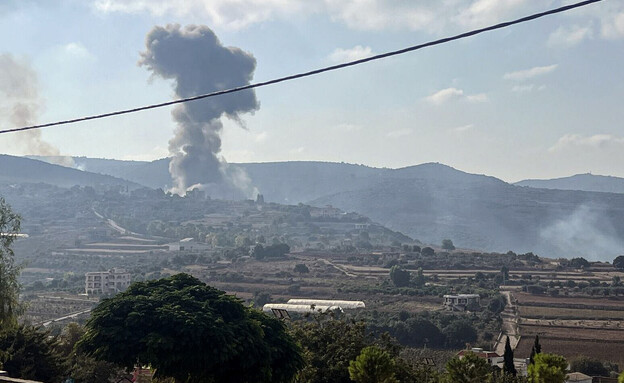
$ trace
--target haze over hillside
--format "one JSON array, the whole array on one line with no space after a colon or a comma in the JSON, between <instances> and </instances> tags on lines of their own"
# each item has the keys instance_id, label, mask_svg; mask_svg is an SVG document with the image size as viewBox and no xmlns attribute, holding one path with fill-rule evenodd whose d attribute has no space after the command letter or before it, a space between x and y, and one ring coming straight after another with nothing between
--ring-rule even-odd
<instances>
[{"instance_id":1,"label":"haze over hillside","mask_svg":"<svg viewBox=\"0 0 624 383\"><path fill-rule=\"evenodd\" d=\"M440 243L442 239L451 238L457 246L492 251L535 252L545 256L577 257L608 260L624 252L624 194L540 189L509 184L494 177L466 173L441 164L431 163L398 169L376 168L360 165L319 162L276 162L270 163L231 164L244 169L254 185L267 201L294 204L301 202L319 206L332 205L341 209L361 213L386 226L428 243ZM150 187L167 187L168 161L164 159L151 162L130 162L76 158L76 163L88 170L124 177Z\"/></svg>"},{"instance_id":2,"label":"haze over hillside","mask_svg":"<svg viewBox=\"0 0 624 383\"><path fill-rule=\"evenodd\" d=\"M577 190L614 193L624 193L624 178L609 176L588 174L579 174L568 177L553 179L547 179L543 180L535 179L525 180L515 183L515 185L549 189L572 190Z\"/></svg>"},{"instance_id":3,"label":"haze over hillside","mask_svg":"<svg viewBox=\"0 0 624 383\"><path fill-rule=\"evenodd\" d=\"M7 183L43 183L63 187L71 187L75 185L84 186L93 186L102 185L128 187L130 190L140 188L139 184L109 175L99 174L74 169L52 164L34 159L4 155L0 155L0 182Z\"/></svg>"}]
</instances>

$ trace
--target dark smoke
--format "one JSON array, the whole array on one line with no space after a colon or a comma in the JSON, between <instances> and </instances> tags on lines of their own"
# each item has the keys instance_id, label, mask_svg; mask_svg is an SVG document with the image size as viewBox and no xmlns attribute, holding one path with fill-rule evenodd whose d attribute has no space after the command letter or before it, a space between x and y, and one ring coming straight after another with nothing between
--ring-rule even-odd
<instances>
[{"instance_id":1,"label":"dark smoke","mask_svg":"<svg viewBox=\"0 0 624 383\"><path fill-rule=\"evenodd\" d=\"M228 189L250 193L245 175L238 170L229 168L219 155L221 148L220 133L223 127L221 120L222 115L241 123L240 114L247 112L253 112L260 107L253 89L228 95L178 105L173 111L172 115L177 124L175 135L169 142L169 150L172 157L169 168L174 184L173 191L179 194L185 194L187 190L198 187L208 190L213 195L227 193ZM224 47L210 28L203 26L192 25L182 28L178 25L168 25L164 27L154 27L147 36L146 43L147 50L141 54L140 65L144 65L157 76L174 80L176 96L183 98L248 84L252 79L256 64L255 58L250 54L234 47Z\"/></svg>"},{"instance_id":2,"label":"dark smoke","mask_svg":"<svg viewBox=\"0 0 624 383\"><path fill-rule=\"evenodd\" d=\"M21 127L31 125L35 123L43 103L38 94L38 79L36 73L27 62L18 59L8 54L0 54L0 99L2 107L0 114L7 123L14 127ZM13 143L28 154L47 156L51 162L65 166L73 167L74 163L72 157L61 156L58 149L43 140L39 130L32 130L13 134L11 138Z\"/></svg>"}]
</instances>

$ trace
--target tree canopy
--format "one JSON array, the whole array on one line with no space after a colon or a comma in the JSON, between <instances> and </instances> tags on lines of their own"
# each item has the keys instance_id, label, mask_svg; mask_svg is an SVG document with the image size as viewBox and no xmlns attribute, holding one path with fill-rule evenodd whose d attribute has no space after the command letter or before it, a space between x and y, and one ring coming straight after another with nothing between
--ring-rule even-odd
<instances>
[{"instance_id":1,"label":"tree canopy","mask_svg":"<svg viewBox=\"0 0 624 383\"><path fill-rule=\"evenodd\" d=\"M553 354L537 353L534 358L534 363L529 365L528 370L529 379L531 383L564 383L567 376L567 368L568 364L565 358L561 356Z\"/></svg>"},{"instance_id":2,"label":"tree canopy","mask_svg":"<svg viewBox=\"0 0 624 383\"><path fill-rule=\"evenodd\" d=\"M22 309L19 303L19 295L20 287L18 279L21 267L15 263L12 245L20 231L20 216L13 212L4 199L0 197L0 329L8 326L12 326L16 324L16 317Z\"/></svg>"},{"instance_id":3,"label":"tree canopy","mask_svg":"<svg viewBox=\"0 0 624 383\"><path fill-rule=\"evenodd\" d=\"M484 359L471 352L467 352L462 359L455 357L448 362L446 366L447 374L451 382L458 383L485 383L490 375L490 368L487 361Z\"/></svg>"},{"instance_id":4,"label":"tree canopy","mask_svg":"<svg viewBox=\"0 0 624 383\"><path fill-rule=\"evenodd\" d=\"M395 364L392 355L376 346L369 346L364 348L358 357L354 360L350 362L348 369L351 380L357 383L398 383L394 373Z\"/></svg>"},{"instance_id":5,"label":"tree canopy","mask_svg":"<svg viewBox=\"0 0 624 383\"><path fill-rule=\"evenodd\" d=\"M397 287L404 287L409 285L410 281L410 272L406 270L402 267L398 265L393 265L390 270L390 278L393 284Z\"/></svg>"},{"instance_id":6,"label":"tree canopy","mask_svg":"<svg viewBox=\"0 0 624 383\"><path fill-rule=\"evenodd\" d=\"M255 382L290 382L303 363L300 351L281 322L256 310L243 306L240 300L210 286L187 274L179 274L164 279L135 283L124 292L103 301L93 310L92 315L86 325L86 332L77 345L80 349L97 359L104 360L126 367L137 365L150 365L156 369L157 376L174 378L180 382L212 383L225 381L238 383Z\"/></svg>"}]
</instances>

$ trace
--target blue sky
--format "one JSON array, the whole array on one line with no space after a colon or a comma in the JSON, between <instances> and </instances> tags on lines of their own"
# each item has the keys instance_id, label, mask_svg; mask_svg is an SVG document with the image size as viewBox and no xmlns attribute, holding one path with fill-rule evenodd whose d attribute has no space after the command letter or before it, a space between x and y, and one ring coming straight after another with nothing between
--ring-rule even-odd
<instances>
[{"instance_id":1,"label":"blue sky","mask_svg":"<svg viewBox=\"0 0 624 383\"><path fill-rule=\"evenodd\" d=\"M260 108L255 114L243 115L245 127L225 121L222 156L229 162L299 160L341 161L384 167L401 167L427 162L441 162L465 171L493 175L509 182L527 178L548 178L588 172L624 176L624 4L624 0L606 0L601 3L515 27L349 69L257 90ZM508 0L424 0L420 1L344 0L44 0L4 1L0 8L0 55L9 54L37 72L40 107L39 123L165 101L173 97L172 83L155 77L137 63L145 46L145 36L154 26L172 23L205 25L213 29L224 45L240 47L257 58L256 82L411 45L568 3L560 1ZM168 108L162 110L43 130L40 138L58 148L62 154L123 159L154 159L166 156L168 142L175 126ZM0 153L29 154L33 151L16 135L0 136ZM9 102L0 96L0 109ZM3 127L11 123L0 118Z\"/></svg>"}]
</instances>

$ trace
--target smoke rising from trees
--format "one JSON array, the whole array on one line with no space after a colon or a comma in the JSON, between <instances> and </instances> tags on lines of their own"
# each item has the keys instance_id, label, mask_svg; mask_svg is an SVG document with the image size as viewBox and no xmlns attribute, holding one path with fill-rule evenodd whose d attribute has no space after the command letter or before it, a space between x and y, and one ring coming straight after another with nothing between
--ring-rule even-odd
<instances>
[{"instance_id":1,"label":"smoke rising from trees","mask_svg":"<svg viewBox=\"0 0 624 383\"><path fill-rule=\"evenodd\" d=\"M224 115L242 125L240 115L247 112L253 112L260 107L253 89L233 94L181 104L175 107L172 113L173 118L177 124L174 137L169 141L169 151L172 158L169 169L173 182L173 192L183 195L189 190L198 187L209 192L213 196L232 196L233 192L251 195L249 179L242 170L228 166L220 155L221 147L221 140L220 136L223 126L221 119ZM255 57L239 48L223 46L212 30L205 26L190 25L183 28L178 24L154 27L148 34L146 40L146 51L141 53L140 65L145 66L156 76L173 80L176 96L183 98L249 84L253 76L256 64Z\"/></svg>"},{"instance_id":2,"label":"smoke rising from trees","mask_svg":"<svg viewBox=\"0 0 624 383\"><path fill-rule=\"evenodd\" d=\"M0 100L2 104L0 111L1 115L6 117L1 121L15 127L21 127L35 124L43 104L39 94L39 85L37 75L28 62L16 58L9 54L0 54ZM74 164L72 157L61 156L60 150L42 139L40 130L31 130L13 134L12 142L23 151L29 154L49 157L50 162L73 168Z\"/></svg>"}]
</instances>

